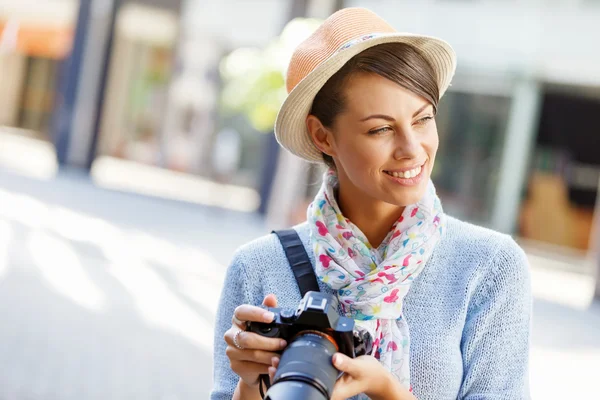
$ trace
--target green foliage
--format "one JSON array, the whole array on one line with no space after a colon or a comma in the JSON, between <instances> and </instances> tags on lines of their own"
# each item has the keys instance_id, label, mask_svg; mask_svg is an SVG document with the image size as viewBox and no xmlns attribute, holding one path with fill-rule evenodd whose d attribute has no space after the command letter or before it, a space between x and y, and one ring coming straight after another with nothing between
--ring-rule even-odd
<instances>
[{"instance_id":1,"label":"green foliage","mask_svg":"<svg viewBox=\"0 0 600 400\"><path fill-rule=\"evenodd\" d=\"M272 131L278 111L287 94L285 86L285 71L290 58L296 46L313 32L321 22L313 19L296 19L287 24L281 35L268 45L265 49L247 48L236 49L223 59L220 66L220 71L224 86L221 96L221 110L227 116L243 113L256 131L268 133Z\"/></svg>"}]
</instances>

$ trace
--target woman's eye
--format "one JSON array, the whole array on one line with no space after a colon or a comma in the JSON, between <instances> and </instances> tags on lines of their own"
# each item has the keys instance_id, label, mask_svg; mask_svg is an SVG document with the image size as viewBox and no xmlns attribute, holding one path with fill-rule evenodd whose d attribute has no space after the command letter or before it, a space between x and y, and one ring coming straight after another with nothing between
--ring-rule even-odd
<instances>
[{"instance_id":1,"label":"woman's eye","mask_svg":"<svg viewBox=\"0 0 600 400\"><path fill-rule=\"evenodd\" d=\"M434 118L431 116L426 116L416 121L416 124L419 125L424 125L430 121Z\"/></svg>"},{"instance_id":2,"label":"woman's eye","mask_svg":"<svg viewBox=\"0 0 600 400\"><path fill-rule=\"evenodd\" d=\"M388 126L387 126L385 127L384 127L369 131L369 135L376 135L384 133L388 131L388 130L392 130L392 128Z\"/></svg>"}]
</instances>

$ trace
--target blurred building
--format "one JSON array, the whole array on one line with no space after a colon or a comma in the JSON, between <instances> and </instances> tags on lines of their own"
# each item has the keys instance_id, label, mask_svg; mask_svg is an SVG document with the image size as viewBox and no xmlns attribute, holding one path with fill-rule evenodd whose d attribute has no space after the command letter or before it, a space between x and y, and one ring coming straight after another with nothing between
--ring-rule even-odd
<instances>
[{"instance_id":1,"label":"blurred building","mask_svg":"<svg viewBox=\"0 0 600 400\"><path fill-rule=\"evenodd\" d=\"M18 128L20 132L50 142L50 125L57 94L57 83L60 69L71 51L75 25L77 2L67 0L59 1L37 2L0 0L0 126L8 126Z\"/></svg>"}]
</instances>

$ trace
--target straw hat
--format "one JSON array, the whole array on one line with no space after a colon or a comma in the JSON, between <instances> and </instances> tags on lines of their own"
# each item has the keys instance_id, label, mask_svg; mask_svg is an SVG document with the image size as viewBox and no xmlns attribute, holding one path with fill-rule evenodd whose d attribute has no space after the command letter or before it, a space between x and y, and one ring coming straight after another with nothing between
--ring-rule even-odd
<instances>
[{"instance_id":1,"label":"straw hat","mask_svg":"<svg viewBox=\"0 0 600 400\"><path fill-rule=\"evenodd\" d=\"M398 32L375 13L363 8L346 8L335 13L325 20L317 30L297 47L292 56L288 69L286 83L288 95L278 114L275 125L275 135L281 145L295 155L312 162L323 162L322 155L313 143L306 127L306 118L310 111L315 96L333 74L342 68L344 64L357 54L373 46L385 43L406 43L416 48L432 66L435 72L441 97L447 89L454 74L456 66L456 56L451 46L443 40L434 37Z\"/></svg>"}]
</instances>

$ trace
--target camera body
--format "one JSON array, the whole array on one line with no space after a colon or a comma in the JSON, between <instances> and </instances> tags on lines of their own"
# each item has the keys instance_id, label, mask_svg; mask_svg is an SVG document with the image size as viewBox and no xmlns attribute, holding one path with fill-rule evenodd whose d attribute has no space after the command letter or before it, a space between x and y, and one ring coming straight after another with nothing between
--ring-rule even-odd
<instances>
[{"instance_id":1,"label":"camera body","mask_svg":"<svg viewBox=\"0 0 600 400\"><path fill-rule=\"evenodd\" d=\"M370 335L355 331L354 319L338 315L338 298L328 293L310 291L306 293L296 310L280 308L267 308L276 315L271 323L250 322L248 327L249 331L269 338L281 338L287 341L288 345L282 352L281 358L271 386L268 377L260 378L266 380L268 390L264 400L326 400L330 399L336 381L341 373L332 365L332 357L336 352L340 352L352 358L366 353L372 343Z\"/></svg>"},{"instance_id":2,"label":"camera body","mask_svg":"<svg viewBox=\"0 0 600 400\"><path fill-rule=\"evenodd\" d=\"M352 358L355 358L355 342L356 338L353 334L355 324L353 319L338 315L338 299L331 294L311 291L306 293L296 310L277 308L267 308L276 315L271 323L250 322L249 330L262 336L283 339L290 343L302 333L310 333L322 336L330 341L336 346L338 351Z\"/></svg>"}]
</instances>

